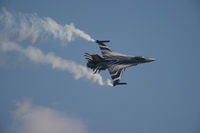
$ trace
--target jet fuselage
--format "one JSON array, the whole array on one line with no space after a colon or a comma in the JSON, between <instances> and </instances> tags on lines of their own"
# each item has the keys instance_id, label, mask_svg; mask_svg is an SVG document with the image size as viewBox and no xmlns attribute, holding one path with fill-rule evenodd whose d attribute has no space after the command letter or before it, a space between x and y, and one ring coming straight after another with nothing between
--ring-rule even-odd
<instances>
[{"instance_id":1,"label":"jet fuselage","mask_svg":"<svg viewBox=\"0 0 200 133\"><path fill-rule=\"evenodd\" d=\"M105 70L109 68L109 67L113 65L117 65L121 68L126 68L128 67L137 65L143 63L151 62L157 60L153 58L147 58L140 56L132 56L134 57L121 55L115 55L117 56L113 56L110 58L109 59L101 58L101 60L93 62L95 64L95 68L97 68L93 70L95 70L95 73L100 71L101 70ZM90 61L87 66L90 67L91 65Z\"/></svg>"}]
</instances>

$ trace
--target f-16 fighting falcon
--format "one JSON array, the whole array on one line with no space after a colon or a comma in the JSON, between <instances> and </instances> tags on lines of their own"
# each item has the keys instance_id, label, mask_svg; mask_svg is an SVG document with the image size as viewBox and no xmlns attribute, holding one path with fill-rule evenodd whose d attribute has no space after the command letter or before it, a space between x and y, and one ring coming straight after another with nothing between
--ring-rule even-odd
<instances>
[{"instance_id":1,"label":"f-16 fighting falcon","mask_svg":"<svg viewBox=\"0 0 200 133\"><path fill-rule=\"evenodd\" d=\"M94 72L94 73L98 73L102 70L104 70L108 69L109 72L111 76L113 82L113 86L118 85L125 85L128 83L120 83L121 78L123 74L123 73L127 67L134 66L143 63L151 62L157 60L154 58L148 58L141 56L129 56L121 54L114 52L103 43L109 42L111 41L107 40L102 41L96 40L96 43L98 43L100 49L103 57L101 57L98 55L97 54L91 55L87 53L85 53L84 57L88 60L87 67L91 68Z\"/></svg>"}]
</instances>

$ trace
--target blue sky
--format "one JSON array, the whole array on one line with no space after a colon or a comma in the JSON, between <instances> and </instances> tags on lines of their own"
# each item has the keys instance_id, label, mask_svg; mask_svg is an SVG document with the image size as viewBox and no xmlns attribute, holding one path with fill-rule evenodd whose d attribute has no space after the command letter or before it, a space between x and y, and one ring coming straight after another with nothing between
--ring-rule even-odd
<instances>
[{"instance_id":1,"label":"blue sky","mask_svg":"<svg viewBox=\"0 0 200 133\"><path fill-rule=\"evenodd\" d=\"M199 47L200 37L200 2L197 0L170 0L166 1L162 0L130 0L116 1L112 0L108 1L72 0L22 0L18 1L4 0L0 2L1 9L3 6L8 11L16 15L17 13L28 14L37 14L39 18L49 17L61 25L74 23L75 27L85 32L95 39L111 39L111 43L106 44L114 51L130 55L140 55L148 57L156 57L158 61L129 68L125 71L122 81L129 83L125 86L108 87L106 86L102 87L84 78L75 80L70 72L56 69L52 69L51 65L47 64L36 63L17 51L5 52L0 49L0 130L6 133L35 132L32 128L38 129L37 133L45 133L46 129L50 129L53 123L58 132L91 133L119 133L123 132L132 133L161 133L196 133L200 132L200 79ZM30 46L39 49L45 54L53 52L55 56L59 57L63 59L71 60L79 64L85 65L86 61L83 56L84 52L101 54L96 44L77 37L73 42L63 42L51 36L45 39L43 38L33 43L29 39L19 42L20 46L25 49ZM108 72L105 71L101 73L103 80L110 78ZM37 123L43 121L47 124L41 127Z\"/></svg>"}]
</instances>

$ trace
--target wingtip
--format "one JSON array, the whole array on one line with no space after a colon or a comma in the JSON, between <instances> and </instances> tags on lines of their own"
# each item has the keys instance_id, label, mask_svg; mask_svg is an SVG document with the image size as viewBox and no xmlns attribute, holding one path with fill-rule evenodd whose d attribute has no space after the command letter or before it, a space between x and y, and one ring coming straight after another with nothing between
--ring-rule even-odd
<instances>
[{"instance_id":1,"label":"wingtip","mask_svg":"<svg viewBox=\"0 0 200 133\"><path fill-rule=\"evenodd\" d=\"M97 43L106 43L111 41L109 40L100 40L102 41L99 40L94 41Z\"/></svg>"},{"instance_id":2,"label":"wingtip","mask_svg":"<svg viewBox=\"0 0 200 133\"><path fill-rule=\"evenodd\" d=\"M113 83L113 86L120 85L126 85L128 84L124 82L122 83Z\"/></svg>"}]
</instances>

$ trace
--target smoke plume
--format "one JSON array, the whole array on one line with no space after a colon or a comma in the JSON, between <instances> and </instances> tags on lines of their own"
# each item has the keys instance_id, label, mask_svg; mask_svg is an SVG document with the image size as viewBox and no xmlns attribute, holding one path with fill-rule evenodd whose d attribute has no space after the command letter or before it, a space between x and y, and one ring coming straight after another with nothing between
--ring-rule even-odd
<instances>
[{"instance_id":1,"label":"smoke plume","mask_svg":"<svg viewBox=\"0 0 200 133\"><path fill-rule=\"evenodd\" d=\"M52 36L55 39L57 39L64 42L69 42L73 41L76 37L79 37L88 41L94 42L94 40L90 36L79 29L75 28L74 24L72 23L68 25L67 23L63 26L57 23L56 21L49 17L40 18L37 14L22 14L24 13L13 14L8 11L4 8L3 7L0 16L0 21L4 28L2 29L5 31L10 35L8 36L17 39L18 41L22 41L27 39L31 39L32 43L34 43L39 39L50 37Z\"/></svg>"},{"instance_id":2,"label":"smoke plume","mask_svg":"<svg viewBox=\"0 0 200 133\"><path fill-rule=\"evenodd\" d=\"M25 56L33 62L43 64L47 64L51 65L53 69L65 70L73 74L75 79L85 78L93 82L95 82L102 86L105 85L112 86L111 81L107 79L107 83L104 83L100 74L94 74L84 66L76 63L73 61L67 60L57 56L52 52L45 54L40 49L29 45L25 48L20 45L20 42L23 42L24 40L28 40L35 44L38 39L48 38L52 37L63 42L71 42L77 37L93 42L94 40L90 36L79 29L75 28L74 24L67 25L67 24L63 26L59 24L54 20L48 17L41 18L36 14L24 14L20 13L15 15L9 12L4 8L3 8L0 15L0 49L4 52L13 52L11 51L19 52L20 54Z\"/></svg>"}]
</instances>

